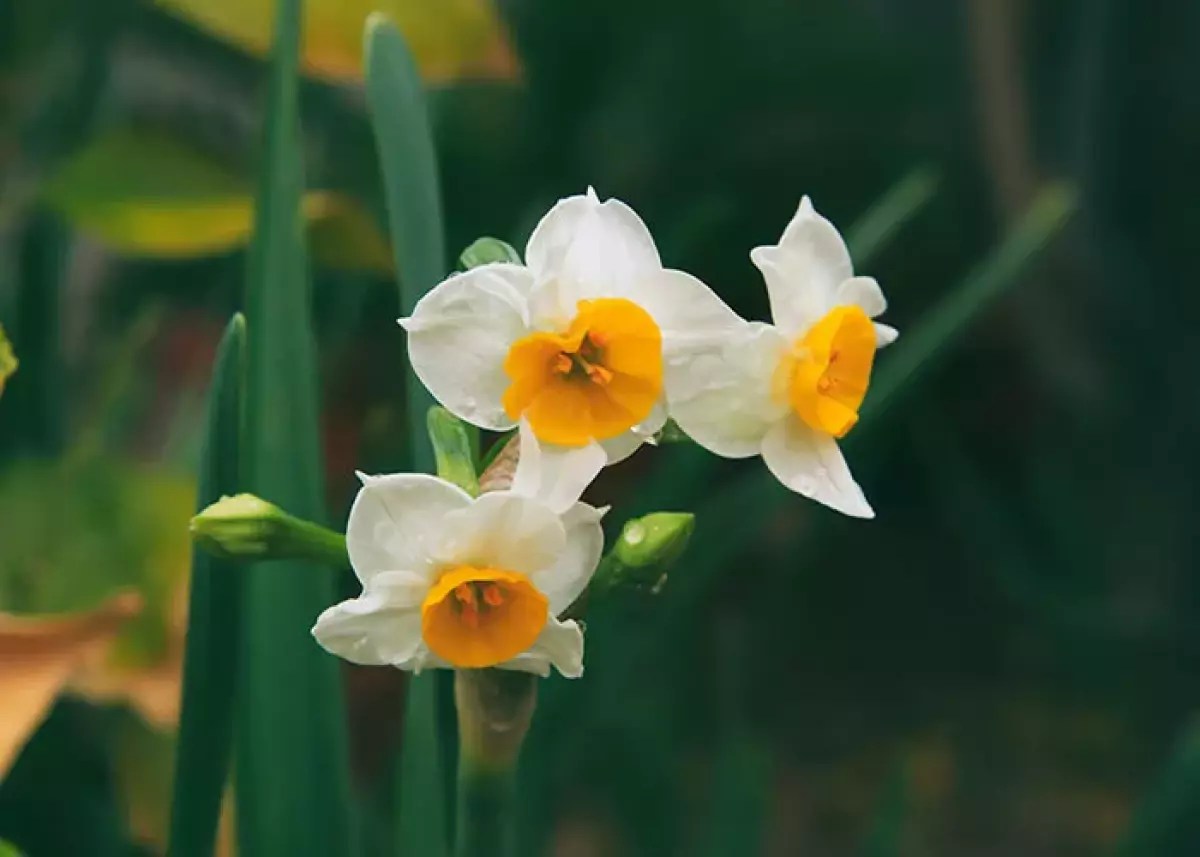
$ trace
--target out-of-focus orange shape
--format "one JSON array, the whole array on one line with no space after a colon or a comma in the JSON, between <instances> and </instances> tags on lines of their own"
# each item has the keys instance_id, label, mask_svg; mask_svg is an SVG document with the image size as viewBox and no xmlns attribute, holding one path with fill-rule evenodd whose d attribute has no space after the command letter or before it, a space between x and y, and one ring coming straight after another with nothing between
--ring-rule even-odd
<instances>
[{"instance_id":1,"label":"out-of-focus orange shape","mask_svg":"<svg viewBox=\"0 0 1200 857\"><path fill-rule=\"evenodd\" d=\"M108 647L126 621L136 616L142 608L142 598L132 590L114 595L94 610L43 616L22 616L0 613L0 698L5 702L0 707L0 779L5 774L31 734L42 721L56 697L83 661Z\"/></svg>"},{"instance_id":2,"label":"out-of-focus orange shape","mask_svg":"<svg viewBox=\"0 0 1200 857\"><path fill-rule=\"evenodd\" d=\"M363 73L363 33L366 16L378 10L395 22L405 36L424 80L430 84L444 84L463 79L513 79L519 75L519 63L492 0L308 0L305 5L303 68L309 74L334 80L359 80ZM257 56L265 56L270 50L275 0L156 0L157 6Z\"/></svg>"}]
</instances>

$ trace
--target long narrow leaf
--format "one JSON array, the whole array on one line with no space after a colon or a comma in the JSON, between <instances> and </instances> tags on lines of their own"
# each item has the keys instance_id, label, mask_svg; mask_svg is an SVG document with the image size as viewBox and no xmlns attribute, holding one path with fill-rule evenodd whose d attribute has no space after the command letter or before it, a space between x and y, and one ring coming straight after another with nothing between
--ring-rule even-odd
<instances>
[{"instance_id":1,"label":"long narrow leaf","mask_svg":"<svg viewBox=\"0 0 1200 857\"><path fill-rule=\"evenodd\" d=\"M338 662L314 644L308 632L318 614L335 601L334 579L325 568L299 561L272 561L247 568L243 658L237 718L237 809L239 853L256 857L293 857L298 854L344 855L353 853L344 708ZM246 301L248 328L243 487L305 519L320 522L325 518L318 424L317 367L310 315L310 293L300 210L304 181L299 142L297 61L302 5L298 0L279 0L254 236L250 251Z\"/></svg>"},{"instance_id":2,"label":"long narrow leaf","mask_svg":"<svg viewBox=\"0 0 1200 857\"><path fill-rule=\"evenodd\" d=\"M401 313L408 315L422 295L444 277L446 266L441 202L435 151L420 81L412 56L399 30L385 17L376 13L367 20L364 49L367 93L384 182L390 232L399 283ZM444 853L453 822L448 811L453 786L446 773L452 761L454 744L453 718L447 716L445 678L435 672L409 678L406 711L398 774L399 784L398 853L431 857ZM425 435L425 416L433 400L409 369L406 379L410 469L429 472L434 466L434 456Z\"/></svg>"},{"instance_id":3,"label":"long narrow leaf","mask_svg":"<svg viewBox=\"0 0 1200 857\"><path fill-rule=\"evenodd\" d=\"M242 605L242 576L235 564L219 560L197 547L193 549L189 618L184 661L182 700L177 745L169 840L171 857L210 857L214 852L222 797L229 773ZM243 388L245 325L240 313L230 321L218 349L208 401L205 440L200 462L197 501L197 511L238 489L241 392Z\"/></svg>"},{"instance_id":4,"label":"long narrow leaf","mask_svg":"<svg viewBox=\"0 0 1200 857\"><path fill-rule=\"evenodd\" d=\"M1168 763L1160 779L1136 812L1128 830L1115 850L1116 857L1183 857L1194 853L1200 838L1200 721L1192 723L1185 731L1173 756Z\"/></svg>"}]
</instances>

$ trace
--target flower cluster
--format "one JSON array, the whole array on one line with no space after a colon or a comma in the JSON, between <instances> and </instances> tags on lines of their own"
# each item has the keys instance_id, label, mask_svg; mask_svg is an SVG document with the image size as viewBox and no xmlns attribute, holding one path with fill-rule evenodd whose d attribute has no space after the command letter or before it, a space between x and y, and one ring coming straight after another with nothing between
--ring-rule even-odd
<instances>
[{"instance_id":1,"label":"flower cluster","mask_svg":"<svg viewBox=\"0 0 1200 857\"><path fill-rule=\"evenodd\" d=\"M672 420L695 442L722 457L760 456L784 486L850 516L874 515L836 443L856 425L877 349L895 340L895 329L873 321L887 306L876 280L855 275L840 233L804 199L776 245L755 248L749 255L766 280L773 324L743 320L698 278L663 266L649 230L633 210L615 198L601 202L592 191L559 202L539 223L526 247L525 264L491 262L450 277L428 293L405 320L410 359L417 376L445 408L468 423L498 432L520 427L520 456L511 488L474 498L437 477L407 474L364 478L346 532L351 563L363 586L362 596L327 609L313 631L326 649L355 662L412 669L493 667L577 676L582 672L582 634L575 622L558 618L585 589L604 549L600 512L578 499L602 467L628 457Z\"/></svg>"}]
</instances>

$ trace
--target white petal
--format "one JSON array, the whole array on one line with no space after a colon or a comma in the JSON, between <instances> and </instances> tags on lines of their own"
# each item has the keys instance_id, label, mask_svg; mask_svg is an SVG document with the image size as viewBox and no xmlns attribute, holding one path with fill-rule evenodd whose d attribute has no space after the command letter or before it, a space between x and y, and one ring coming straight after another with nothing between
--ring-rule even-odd
<instances>
[{"instance_id":1,"label":"white petal","mask_svg":"<svg viewBox=\"0 0 1200 857\"><path fill-rule=\"evenodd\" d=\"M830 302L823 290L807 285L804 276L795 265L790 264L786 253L776 246L756 247L750 253L751 261L762 273L767 287L773 322L785 335L792 339L799 338L828 312Z\"/></svg>"},{"instance_id":2,"label":"white petal","mask_svg":"<svg viewBox=\"0 0 1200 857\"><path fill-rule=\"evenodd\" d=\"M668 412L665 400L660 399L653 407L649 415L640 423L620 435L599 442L607 457L607 465L612 465L626 460L645 444L652 442L654 435L663 428L668 418Z\"/></svg>"},{"instance_id":3,"label":"white petal","mask_svg":"<svg viewBox=\"0 0 1200 857\"><path fill-rule=\"evenodd\" d=\"M551 567L566 547L566 533L560 517L543 503L505 491L487 493L474 500L468 508L458 510L446 515L442 529L444 536L437 550L437 556L441 566L466 565L491 568L531 575Z\"/></svg>"},{"instance_id":4,"label":"white petal","mask_svg":"<svg viewBox=\"0 0 1200 857\"><path fill-rule=\"evenodd\" d=\"M528 297L534 281L529 269L509 264L489 264L455 275L437 286L418 302L411 317L400 321L408 332L408 349L413 368L419 379L445 408L468 422L488 429L505 430L513 426L502 405L502 397L510 382L502 366L513 342L529 333Z\"/></svg>"},{"instance_id":5,"label":"white petal","mask_svg":"<svg viewBox=\"0 0 1200 857\"><path fill-rule=\"evenodd\" d=\"M574 299L623 295L625 290L661 268L661 261L649 231L636 213L620 200L610 199L601 204L590 189L588 194L568 198L558 202L536 227L526 248L526 261L539 283L554 280L574 290Z\"/></svg>"},{"instance_id":6,"label":"white petal","mask_svg":"<svg viewBox=\"0 0 1200 857\"><path fill-rule=\"evenodd\" d=\"M630 430L620 435L599 442L606 457L606 464L611 465L625 460L632 456L647 440L645 436Z\"/></svg>"},{"instance_id":7,"label":"white petal","mask_svg":"<svg viewBox=\"0 0 1200 857\"><path fill-rule=\"evenodd\" d=\"M735 328L744 322L720 297L698 278L681 271L666 269L657 271L637 285L628 297L638 303L651 314L663 333L664 342L679 338L686 339L714 331Z\"/></svg>"},{"instance_id":8,"label":"white petal","mask_svg":"<svg viewBox=\"0 0 1200 857\"><path fill-rule=\"evenodd\" d=\"M898 338L899 334L895 328L881 323L874 323L876 338L876 342L877 348L881 348L891 344Z\"/></svg>"},{"instance_id":9,"label":"white petal","mask_svg":"<svg viewBox=\"0 0 1200 857\"><path fill-rule=\"evenodd\" d=\"M834 438L811 429L793 414L770 428L763 442L762 453L764 461L771 472L788 488L847 515L864 518L873 518L874 514L861 489L854 480Z\"/></svg>"},{"instance_id":10,"label":"white petal","mask_svg":"<svg viewBox=\"0 0 1200 857\"><path fill-rule=\"evenodd\" d=\"M849 251L837 230L829 221L817 214L807 196L802 199L797 212L785 230L779 244L774 247L756 248L751 254L752 261L763 271L766 278L774 323L789 335L800 335L833 305L836 288L853 274Z\"/></svg>"},{"instance_id":11,"label":"white petal","mask_svg":"<svg viewBox=\"0 0 1200 857\"><path fill-rule=\"evenodd\" d=\"M869 318L874 318L886 311L887 303L882 291L876 280L871 277L860 276L847 279L838 286L835 296L835 303L840 306L856 306L862 309Z\"/></svg>"},{"instance_id":12,"label":"white petal","mask_svg":"<svg viewBox=\"0 0 1200 857\"><path fill-rule=\"evenodd\" d=\"M526 421L522 419L519 433L520 453L511 488L513 494L538 500L557 514L562 514L574 505L608 460L605 451L594 440L584 447L566 447L540 443Z\"/></svg>"},{"instance_id":13,"label":"white petal","mask_svg":"<svg viewBox=\"0 0 1200 857\"><path fill-rule=\"evenodd\" d=\"M566 547L553 566L532 576L533 584L550 600L550 614L556 616L561 614L586 588L600 560L604 545L604 534L600 523L604 512L581 502L568 510L562 519L566 532Z\"/></svg>"},{"instance_id":14,"label":"white petal","mask_svg":"<svg viewBox=\"0 0 1200 857\"><path fill-rule=\"evenodd\" d=\"M582 631L574 620L561 622L551 616L545 628L529 651L498 667L504 669L532 672L543 677L549 676L551 664L566 678L579 678L583 671L583 638Z\"/></svg>"},{"instance_id":15,"label":"white petal","mask_svg":"<svg viewBox=\"0 0 1200 857\"><path fill-rule=\"evenodd\" d=\"M356 575L366 585L382 571L412 571L426 577L432 573L431 552L436 545L442 520L450 512L468 507L472 501L469 495L450 483L427 474L397 474L375 477L367 477L352 506L347 525L347 549Z\"/></svg>"},{"instance_id":16,"label":"white petal","mask_svg":"<svg viewBox=\"0 0 1200 857\"><path fill-rule=\"evenodd\" d=\"M759 453L763 438L771 425L779 421L787 411L786 402L777 402L772 395L773 381L787 347L787 342L775 328L767 324L742 322L736 330L701 341L694 341L687 347L673 347L667 354L665 377L670 412L680 427L697 443L718 455L733 458L749 457Z\"/></svg>"},{"instance_id":17,"label":"white petal","mask_svg":"<svg viewBox=\"0 0 1200 857\"><path fill-rule=\"evenodd\" d=\"M311 632L318 643L329 652L354 663L366 665L405 665L414 658L422 645L420 609L403 609L392 606L379 593L365 592L361 597L337 604L322 612Z\"/></svg>"}]
</instances>

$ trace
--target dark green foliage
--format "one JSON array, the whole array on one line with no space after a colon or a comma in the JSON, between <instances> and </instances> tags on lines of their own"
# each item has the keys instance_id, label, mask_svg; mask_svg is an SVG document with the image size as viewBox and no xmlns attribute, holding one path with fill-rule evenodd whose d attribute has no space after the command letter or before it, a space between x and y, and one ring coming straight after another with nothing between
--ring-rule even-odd
<instances>
[{"instance_id":1,"label":"dark green foliage","mask_svg":"<svg viewBox=\"0 0 1200 857\"><path fill-rule=\"evenodd\" d=\"M236 784L239 851L248 854L277 857L306 853L354 855L349 800L345 720L339 662L315 645L308 632L319 613L335 601L334 577L320 565L295 561L258 562L246 570L242 660L236 727ZM247 321L247 378L242 456L242 487L304 519L320 523L325 518L323 476L318 424L317 365L310 318L310 292L300 212L304 175L299 144L297 58L302 3L297 0L281 0L278 7L254 235L249 254L245 306Z\"/></svg>"},{"instance_id":2,"label":"dark green foliage","mask_svg":"<svg viewBox=\"0 0 1200 857\"><path fill-rule=\"evenodd\" d=\"M221 803L232 763L231 752L243 614L243 575L236 563L219 560L196 546L193 551L180 723L178 732L169 842L171 857L210 857L214 850ZM197 511L226 495L235 493L240 480L239 461L246 335L244 318L236 314L225 330L214 365L197 490Z\"/></svg>"}]
</instances>

